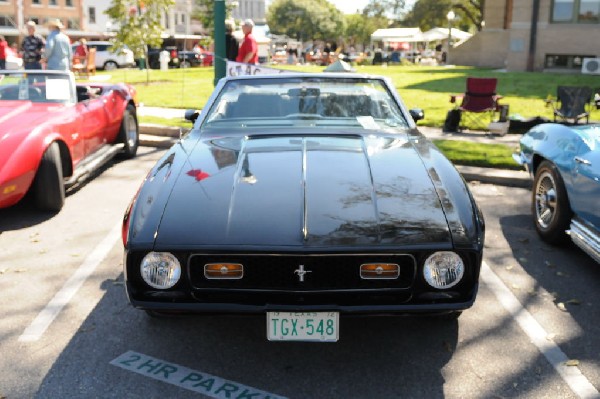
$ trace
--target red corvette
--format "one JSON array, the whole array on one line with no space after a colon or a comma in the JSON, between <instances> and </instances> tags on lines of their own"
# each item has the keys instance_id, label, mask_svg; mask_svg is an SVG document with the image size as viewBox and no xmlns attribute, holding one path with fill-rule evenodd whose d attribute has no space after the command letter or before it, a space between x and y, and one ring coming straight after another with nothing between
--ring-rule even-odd
<instances>
[{"instance_id":1,"label":"red corvette","mask_svg":"<svg viewBox=\"0 0 600 399\"><path fill-rule=\"evenodd\" d=\"M38 209L57 212L64 204L66 188L74 184L116 155L131 158L136 155L139 139L139 132L136 111L137 103L135 90L131 85L102 83L84 84L76 83L72 73L63 71L0 71L0 208L13 206L30 191Z\"/></svg>"}]
</instances>

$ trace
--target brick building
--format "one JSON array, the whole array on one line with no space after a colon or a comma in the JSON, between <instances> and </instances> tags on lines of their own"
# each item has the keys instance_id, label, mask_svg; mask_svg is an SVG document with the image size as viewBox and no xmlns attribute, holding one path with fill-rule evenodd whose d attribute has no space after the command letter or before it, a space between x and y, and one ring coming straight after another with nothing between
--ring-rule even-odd
<instances>
[{"instance_id":1,"label":"brick building","mask_svg":"<svg viewBox=\"0 0 600 399\"><path fill-rule=\"evenodd\" d=\"M542 71L546 70L580 72L584 57L600 57L600 0L497 0L486 2L484 12L485 25L483 30L461 45L450 50L449 63L486 67L505 68L510 71Z\"/></svg>"}]
</instances>

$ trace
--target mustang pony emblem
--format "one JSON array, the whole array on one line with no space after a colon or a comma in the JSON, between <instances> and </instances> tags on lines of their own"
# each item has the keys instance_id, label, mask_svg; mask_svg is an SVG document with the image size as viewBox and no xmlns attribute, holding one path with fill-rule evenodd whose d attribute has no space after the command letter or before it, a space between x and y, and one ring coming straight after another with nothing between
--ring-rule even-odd
<instances>
[{"instance_id":1,"label":"mustang pony emblem","mask_svg":"<svg viewBox=\"0 0 600 399\"><path fill-rule=\"evenodd\" d=\"M294 271L294 274L297 274L300 282L304 282L304 278L305 274L313 272L309 270L304 270L304 265L300 265L299 268Z\"/></svg>"}]
</instances>

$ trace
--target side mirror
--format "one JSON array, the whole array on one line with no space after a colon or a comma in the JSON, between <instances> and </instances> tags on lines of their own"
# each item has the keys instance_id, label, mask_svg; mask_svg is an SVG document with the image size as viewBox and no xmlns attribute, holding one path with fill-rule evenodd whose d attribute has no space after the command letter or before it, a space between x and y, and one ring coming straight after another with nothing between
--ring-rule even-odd
<instances>
[{"instance_id":1,"label":"side mirror","mask_svg":"<svg viewBox=\"0 0 600 399\"><path fill-rule=\"evenodd\" d=\"M419 108L414 108L416 109L410 109L409 112L415 122L424 119L424 112L423 110Z\"/></svg>"},{"instance_id":2,"label":"side mirror","mask_svg":"<svg viewBox=\"0 0 600 399\"><path fill-rule=\"evenodd\" d=\"M198 117L200 112L199 110L189 109L187 111L186 109L184 116L185 120L192 121L190 122L194 123Z\"/></svg>"}]
</instances>

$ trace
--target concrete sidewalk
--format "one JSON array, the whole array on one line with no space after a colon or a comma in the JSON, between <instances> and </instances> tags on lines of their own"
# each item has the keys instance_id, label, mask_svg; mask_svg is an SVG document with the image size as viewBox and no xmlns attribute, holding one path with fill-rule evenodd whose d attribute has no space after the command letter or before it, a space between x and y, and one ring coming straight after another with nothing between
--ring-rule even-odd
<instances>
[{"instance_id":1,"label":"concrete sidewalk","mask_svg":"<svg viewBox=\"0 0 600 399\"><path fill-rule=\"evenodd\" d=\"M457 168L466 180L494 184L529 188L531 184L529 175L525 170L520 171L457 165ZM446 133L439 128L424 126L419 126L419 130L430 140L438 139L461 140L492 144L504 144L517 149L521 136L520 134L493 135L486 132L475 131ZM140 126L140 145L162 148L168 148L176 142L185 128L170 127L161 125L144 124ZM184 119L185 110L178 109L140 106L138 110L138 115L146 115L172 119Z\"/></svg>"}]
</instances>

